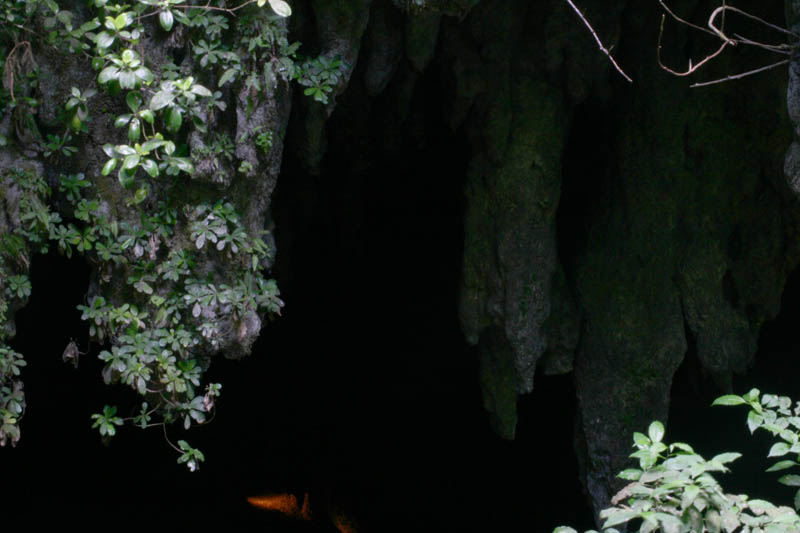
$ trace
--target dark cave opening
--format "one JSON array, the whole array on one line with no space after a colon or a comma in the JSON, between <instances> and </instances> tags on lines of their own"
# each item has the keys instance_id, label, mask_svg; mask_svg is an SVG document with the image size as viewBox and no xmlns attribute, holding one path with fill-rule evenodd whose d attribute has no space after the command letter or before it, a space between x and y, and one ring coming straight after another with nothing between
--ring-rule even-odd
<instances>
[{"instance_id":1,"label":"dark cave opening","mask_svg":"<svg viewBox=\"0 0 800 533\"><path fill-rule=\"evenodd\" d=\"M478 387L477 353L465 343L456 318L462 241L463 177L469 151L463 138L446 128L440 114L438 80L433 70L421 79L408 120L377 128L391 106L379 100L359 125L345 119L358 101L357 93L339 103L347 111L333 117L327 132L331 140L321 176L311 176L289 163L284 169L274 201L279 256L275 270L287 304L282 317L265 326L252 357L239 361L215 359L207 379L223 382L223 394L214 423L185 433L178 428L169 429L172 442L184 437L205 452L207 461L194 475L184 470L159 431L125 428L105 447L88 416L115 402L125 412L133 396L126 388L103 386L97 345L89 347L85 325L74 305L83 301L89 278L87 265L51 253L32 262L33 298L18 316L18 336L14 344L31 361L24 374L29 406L23 425L23 439L16 449L3 449L5 485L3 490L6 524L32 524L58 514L66 523L92 520L109 525L123 519L126 525L246 529L269 528L273 531L331 530L324 518L298 525L249 507L245 497L267 492L311 493L321 508L327 500L352 513L368 531L550 531L560 523L588 529L592 519L580 490L572 440L575 403L572 376L537 376L534 393L520 398L518 436L514 442L503 441L491 432ZM386 131L396 126L395 144L363 161L354 160L355 133L363 146L375 131ZM72 337L87 351L77 371L61 361L61 352Z\"/></svg>"}]
</instances>

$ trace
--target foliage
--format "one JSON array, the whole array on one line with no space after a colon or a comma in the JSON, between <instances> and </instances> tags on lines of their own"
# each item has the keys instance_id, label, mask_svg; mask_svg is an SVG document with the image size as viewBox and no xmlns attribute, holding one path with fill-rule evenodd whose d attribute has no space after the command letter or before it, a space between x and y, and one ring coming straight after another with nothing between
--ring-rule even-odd
<instances>
[{"instance_id":1,"label":"foliage","mask_svg":"<svg viewBox=\"0 0 800 533\"><path fill-rule=\"evenodd\" d=\"M612 533L618 531L615 527L627 524L642 533L661 531L665 533L711 532L742 533L787 533L800 530L800 489L794 496L794 509L741 495L726 494L711 473L728 472L727 464L742 456L737 453L722 453L707 461L684 442L667 445L662 442L665 427L659 422L652 422L647 435L634 433L635 452L630 456L638 460L639 468L626 469L617 476L631 482L612 498L612 507L601 512L600 517L605 520L602 531ZM751 433L760 428L781 439L769 451L768 457L779 457L791 454L797 458L781 460L766 471L773 472L800 466L800 401L792 408L791 398L760 393L757 388L743 396L727 395L716 399L712 405L746 405L750 407L746 423ZM777 480L784 485L800 488L800 475L788 474ZM577 533L574 529L562 526L555 529L553 533Z\"/></svg>"},{"instance_id":2,"label":"foliage","mask_svg":"<svg viewBox=\"0 0 800 533\"><path fill-rule=\"evenodd\" d=\"M31 255L55 248L64 255L82 254L100 271L100 290L122 280L126 296L118 302L95 293L80 308L92 338L105 345L98 357L104 362L103 381L126 385L145 399L137 415L125 418L111 405L92 416L93 426L105 440L127 423L142 428L179 423L184 429L210 421L222 385L202 383L202 376L225 334L245 336L252 315L279 314L282 305L276 283L263 275L272 253L262 236L245 227L234 204L226 198L179 200L175 192L195 177L195 161L212 156L220 173L227 167L251 176L254 163L238 158L228 131L208 132L208 124L226 109L226 96L243 89L250 107L273 90L278 81L298 81L314 99L324 103L341 76L342 61L324 56L294 65L299 43L289 43L281 18L291 15L291 7L282 0L244 0L233 7L221 0L199 5L179 0L90 1L88 10L67 10L54 0L0 0L0 65L4 66L0 94L0 122L10 116L16 138L0 134L0 147L17 146L63 168L84 146L92 127L91 102L101 98L125 109L112 122L123 137L104 144L102 169L97 177L67 171L57 178L57 195L35 170L7 169L0 172L0 190L11 188L19 192L18 222L0 240L0 446L20 439L19 422L26 408L20 372L26 360L6 344L12 312L23 305L33 290L26 275ZM40 131L37 116L38 67L31 38L52 51L83 58L96 73L94 87L71 87L68 99L61 105L61 129ZM197 71L158 62L143 43L159 32L183 32ZM107 204L98 184L104 176L113 177L120 188L130 192L126 206L138 209L138 222L121 216ZM276 132L256 129L238 143L251 142L266 158ZM205 458L200 451L179 440L179 462L194 471ZM223 261L233 267L222 273L199 268L203 261ZM206 139L195 152L188 140L194 134Z\"/></svg>"}]
</instances>

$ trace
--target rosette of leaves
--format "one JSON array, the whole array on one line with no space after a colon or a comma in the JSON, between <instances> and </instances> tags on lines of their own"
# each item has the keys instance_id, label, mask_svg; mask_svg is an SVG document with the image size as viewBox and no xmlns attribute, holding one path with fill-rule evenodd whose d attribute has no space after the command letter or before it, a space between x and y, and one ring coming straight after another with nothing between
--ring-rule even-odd
<instances>
[{"instance_id":1,"label":"rosette of leaves","mask_svg":"<svg viewBox=\"0 0 800 533\"><path fill-rule=\"evenodd\" d=\"M202 85L196 83L192 76L183 79L167 80L161 82L159 90L154 94L149 103L149 109L154 112L165 110L165 125L168 132L174 133L180 130L183 123L184 116L188 114L195 119L195 126L203 126L200 117L202 113L197 101L197 97L212 97L212 92Z\"/></svg>"},{"instance_id":2,"label":"rosette of leaves","mask_svg":"<svg viewBox=\"0 0 800 533\"><path fill-rule=\"evenodd\" d=\"M114 126L120 128L127 127L127 133L128 141L132 143L138 142L142 134L142 122L145 122L153 126L155 118L153 111L149 109L141 109L142 99L140 94L135 91L131 91L126 96L126 103L131 113L120 115L115 119Z\"/></svg>"},{"instance_id":3,"label":"rosette of leaves","mask_svg":"<svg viewBox=\"0 0 800 533\"><path fill-rule=\"evenodd\" d=\"M331 56L323 54L316 58L305 61L296 71L296 78L299 84L306 87L304 94L323 104L328 104L328 95L340 82L346 66L339 56Z\"/></svg>"},{"instance_id":4,"label":"rosette of leaves","mask_svg":"<svg viewBox=\"0 0 800 533\"><path fill-rule=\"evenodd\" d=\"M137 42L141 37L142 33L139 28L132 27L136 19L136 13L129 11L117 14L117 17L106 16L103 24L104 30L97 34L94 38L98 52L103 53L111 47L115 42L124 41Z\"/></svg>"},{"instance_id":5,"label":"rosette of leaves","mask_svg":"<svg viewBox=\"0 0 800 533\"><path fill-rule=\"evenodd\" d=\"M131 49L126 49L120 54L108 54L104 58L111 63L100 71L97 80L100 85L109 86L114 90L123 89L137 89L144 85L148 85L153 82L154 76L151 70L144 65L138 53Z\"/></svg>"},{"instance_id":6,"label":"rosette of leaves","mask_svg":"<svg viewBox=\"0 0 800 533\"><path fill-rule=\"evenodd\" d=\"M71 92L71 96L65 105L65 109L70 116L69 121L69 125L72 130L77 132L86 130L85 125L89 117L87 104L90 98L97 94L96 90L91 88L81 92L77 87L72 87Z\"/></svg>"}]
</instances>

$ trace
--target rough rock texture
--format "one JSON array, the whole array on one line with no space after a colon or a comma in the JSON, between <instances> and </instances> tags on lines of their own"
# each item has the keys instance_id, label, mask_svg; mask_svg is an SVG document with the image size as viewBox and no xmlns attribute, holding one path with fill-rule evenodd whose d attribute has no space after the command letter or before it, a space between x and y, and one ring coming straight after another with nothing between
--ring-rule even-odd
<instances>
[{"instance_id":1,"label":"rough rock texture","mask_svg":"<svg viewBox=\"0 0 800 533\"><path fill-rule=\"evenodd\" d=\"M482 2L462 24L447 24L443 33L443 54L452 93L448 120L454 128L463 123L473 145L466 187L465 249L460 314L467 340L476 344L485 329L498 326L503 332L508 349L513 353L513 374L503 381L513 383L518 393L531 392L537 362L548 350L547 328L553 329L553 351L562 353L550 368L571 369L571 355L562 348L574 349L577 343L577 312L561 275L558 296L554 298L553 278L557 271L556 216L560 194L561 162L566 140L570 105L584 98L588 88L598 83L593 73L605 71L601 57L581 55L575 48L583 34L561 2L547 2L534 5L510 2ZM486 403L501 436L513 438L516 422L515 397L503 395L509 403L500 410ZM486 398L502 396L495 389L500 380L488 380L482 372L482 385ZM602 20L619 12L619 7L589 12ZM546 325L555 299L562 320ZM554 36L543 43L536 36L545 34ZM581 61L569 62L568 57L580 57ZM491 349L481 357L491 357Z\"/></svg>"},{"instance_id":2,"label":"rough rock texture","mask_svg":"<svg viewBox=\"0 0 800 533\"><path fill-rule=\"evenodd\" d=\"M532 49L518 49L533 20L527 16L527 3L499 2L479 4L463 25L447 26L443 34L443 55L451 60L449 75L454 89L451 125L463 120L473 145L466 185L467 204L463 280L460 309L461 322L468 340L475 344L485 329L496 326L503 335L496 338L507 347L485 349L481 358L496 358L495 350L509 351L510 365L504 365L512 375L490 377L488 362L482 361L481 383L498 432L506 438L513 438L516 424L515 397L498 389L512 384L518 393L531 392L536 361L547 349L542 327L550 312L551 277L556 268L555 217L559 194L560 159L565 138L566 114L565 98L560 90L537 72L537 56ZM499 405L497 399L503 397L506 405Z\"/></svg>"},{"instance_id":3,"label":"rough rock texture","mask_svg":"<svg viewBox=\"0 0 800 533\"><path fill-rule=\"evenodd\" d=\"M777 314L785 278L797 262L797 204L790 188L800 181L800 144L796 143L786 158L788 188L780 165L791 138L781 72L703 89L690 89L688 79L674 77L660 68L654 56L661 13L656 3L588 0L579 3L588 20L636 83L629 85L615 72L575 13L561 0L530 3L520 0L486 0L479 2L428 2L423 10L399 1L393 13L387 2L374 1L365 30L365 7L350 19L338 42L355 55L362 34L356 89L364 102L361 113L369 113L371 99L389 93L404 131L374 131L390 145L397 134L416 135L412 124L402 125L421 70L435 69L443 86L443 120L470 143L465 184L464 253L459 314L466 339L478 346L484 403L497 434L513 439L517 423L516 396L531 392L537 367L547 374L574 372L579 408L575 439L584 482L596 511L605 507L618 486L614 475L628 464L629 435L654 419L666 420L672 378L692 342L703 371L725 391L733 373L745 371L752 362L760 325ZM670 20L665 26L662 59L678 70L715 46L713 41ZM711 79L763 65L772 58L757 50L736 50L703 69L702 79ZM684 0L669 3L677 13L702 20L717 4L710 1ZM780 23L782 14L745 2L738 6ZM318 105L315 118L313 131L321 131L326 112ZM800 116L794 93L789 89L790 117ZM318 142L307 162L318 163L324 145ZM767 40L771 37L748 25L747 34ZM399 29L401 11L406 11L404 32ZM792 70L792 88L800 70Z\"/></svg>"},{"instance_id":4,"label":"rough rock texture","mask_svg":"<svg viewBox=\"0 0 800 533\"><path fill-rule=\"evenodd\" d=\"M313 174L317 174L326 148L324 125L336 106L336 97L345 90L359 58L362 37L369 21L371 0L345 0L334 2L323 0L310 0L310 11L315 22L315 29L309 30L312 43L307 43L318 48L320 55L340 58L345 66L340 82L328 96L328 103L324 105L314 101L301 101L295 125L296 159ZM392 42L397 40L391 31L386 40L380 40L380 46L383 50L374 52L377 56L390 58L397 54L392 53ZM372 82L373 90L378 90L385 82L386 72L372 74L376 79ZM376 60L374 69L381 69L379 60ZM391 67L384 69L391 73ZM381 10L382 6L378 5L376 9ZM379 16L375 18L384 21Z\"/></svg>"},{"instance_id":5,"label":"rough rock texture","mask_svg":"<svg viewBox=\"0 0 800 533\"><path fill-rule=\"evenodd\" d=\"M650 419L666 417L672 375L686 354L687 342L684 327L691 332L703 371L715 379L722 391L730 387L731 373L745 371L753 360L759 327L778 312L785 276L796 262L797 242L793 237L797 212L786 202L779 166L780 156L789 140L779 76L700 90L688 89L684 80L669 77L646 55L624 54L638 85L626 101L614 127L613 155L615 170L603 188L598 215L590 222L585 247L575 258L575 286L585 317L575 365L575 379L580 408L579 426L586 445L585 482L597 510L603 507L618 486L611 477L624 466L629 446L616 436L627 435ZM656 14L641 6L628 15L637 24L628 29L631 42L643 42L657 22ZM708 69L707 77L721 76L759 59L727 56ZM682 27L665 33L672 42L694 41ZM673 50L664 60L679 65L687 61ZM747 145L747 157L733 156ZM683 12L692 12L690 6L682 4Z\"/></svg>"},{"instance_id":6,"label":"rough rock texture","mask_svg":"<svg viewBox=\"0 0 800 533\"><path fill-rule=\"evenodd\" d=\"M398 60L395 29L376 45L376 34L390 15L375 2L363 50L366 94L372 97L385 85L387 72L397 72L390 84L401 118L418 70L436 68L443 81L446 123L468 138L464 256L459 314L466 338L480 348L480 382L492 425L500 436L513 439L517 422L516 395L531 391L537 365L547 374L574 371L579 407L576 439L585 485L598 511L618 487L613 476L626 465L630 433L655 418L666 419L672 377L693 342L703 371L725 390L734 372L744 372L752 362L760 326L777 312L785 278L797 261L797 206L783 180L780 162L790 138L780 73L704 89L689 89L687 80L663 72L653 55L660 16L658 6L628 2L581 1L586 17L636 82L631 87L618 76L566 2L487 1L460 6L429 5L429 11L412 9L406 19L405 60ZM679 69L714 44L669 21L664 32L663 61ZM703 71L706 80L762 65L765 57L755 51L726 55ZM685 16L705 17L715 3L685 0L670 5ZM781 13L763 13L756 4L739 6L774 20ZM786 168L800 165L790 150Z\"/></svg>"},{"instance_id":7,"label":"rough rock texture","mask_svg":"<svg viewBox=\"0 0 800 533\"><path fill-rule=\"evenodd\" d=\"M232 167L206 169L204 160L197 160L198 171L194 178L185 180L173 195L176 205L204 202L213 203L220 199L231 202L242 216L241 223L251 235L257 236L271 228L270 209L271 196L277 182L283 153L283 139L279 132L285 131L290 109L291 94L285 82L276 83L270 98L253 98L240 82L233 90L223 89L228 112L211 113L205 117L210 134L203 136L194 131L188 141L193 150L204 148L213 135L226 133L234 140L251 131L275 132L269 151L258 151L252 143L238 142L234 154L238 162L246 162L250 165L248 173L238 172ZM36 139L39 132L18 127L14 133L8 123L0 129L11 141L8 147L0 148L0 168L22 168L33 166L56 190L60 174L82 173L92 181L103 215L120 223L140 224L141 210L156 210L152 204L130 205L131 191L121 188L115 172L103 177L100 170L108 158L101 149L105 143L125 143L125 131L113 126L115 116L128 112L123 100L101 91L88 101L89 116L92 120L88 135L74 135L78 150L74 157L68 158L55 154L47 158L37 151L42 143ZM32 49L41 78L37 96L42 103L35 115L35 126L46 132L60 132L63 125L59 116L73 86L83 91L95 85L96 72L81 54L65 55L52 48L43 45ZM261 328L261 321L256 311L250 311L234 323L230 316L203 316L214 323L219 336L206 346L206 356L221 352L232 358L247 355ZM119 264L110 273L108 265L96 265L88 297L103 296L108 302L120 303L130 300L130 288L125 280L134 273L132 260L129 265ZM154 26L154 20L141 46L151 68L157 71L174 58L170 56L179 42L180 26L170 38ZM196 258L198 272L216 277L218 282L231 283L233 268L227 267L220 255L198 252ZM182 227L177 232L150 243L151 258L160 250L183 250L188 243L188 228ZM171 186L171 179L151 180L151 198ZM186 73L201 70L188 53L179 67ZM7 161L18 149L26 150L27 162ZM263 237L268 246L275 247L270 235ZM270 268L270 258L262 266ZM133 249L127 252L133 260ZM65 216L72 217L71 210Z\"/></svg>"}]
</instances>

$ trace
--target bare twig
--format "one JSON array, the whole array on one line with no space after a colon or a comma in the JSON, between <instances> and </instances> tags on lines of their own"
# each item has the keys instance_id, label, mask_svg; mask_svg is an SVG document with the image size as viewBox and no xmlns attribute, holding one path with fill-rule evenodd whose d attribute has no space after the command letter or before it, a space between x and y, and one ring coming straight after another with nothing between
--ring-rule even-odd
<instances>
[{"instance_id":1,"label":"bare twig","mask_svg":"<svg viewBox=\"0 0 800 533\"><path fill-rule=\"evenodd\" d=\"M698 30L712 35L717 35L708 29L694 24L683 19L679 17L672 11L668 7L663 0L659 0L659 2L666 12L672 16L675 20L683 24ZM663 27L663 16L662 18L662 29Z\"/></svg>"},{"instance_id":2,"label":"bare twig","mask_svg":"<svg viewBox=\"0 0 800 533\"><path fill-rule=\"evenodd\" d=\"M720 31L713 24L714 21L719 14L727 11L731 11L756 21L778 32L786 34L800 39L800 35L797 34L789 30L766 21L756 16L735 7L727 5L723 1L723 4L715 9L710 16L708 23L710 29L716 34Z\"/></svg>"},{"instance_id":3,"label":"bare twig","mask_svg":"<svg viewBox=\"0 0 800 533\"><path fill-rule=\"evenodd\" d=\"M566 0L567 2L580 18L589 30L597 43L600 49L609 59L616 69L627 81L632 83L633 81L616 62L609 50L605 48L597 34L591 25L573 2L572 0Z\"/></svg>"},{"instance_id":4,"label":"bare twig","mask_svg":"<svg viewBox=\"0 0 800 533\"><path fill-rule=\"evenodd\" d=\"M663 69L672 74L681 77L690 75L706 63L720 54L732 42L728 40L723 40L722 44L717 50L700 61L700 62L693 65L691 59L689 61L689 66L687 70L683 72L676 71L668 67L662 62L661 55L662 40L665 17L663 14L658 39L657 54L657 58L659 65Z\"/></svg>"},{"instance_id":5,"label":"bare twig","mask_svg":"<svg viewBox=\"0 0 800 533\"><path fill-rule=\"evenodd\" d=\"M703 28L679 17L669 9L664 0L658 0L666 12L681 24L712 35L721 40L721 44L717 50L704 57L700 62L693 64L690 58L688 70L682 72L676 71L666 66L661 59L661 50L664 27L665 15L662 16L658 39L657 55L659 66L674 75L679 76L687 76L695 72L701 67L722 53L728 45L735 46L739 44L761 48L771 52L783 55L791 55L798 45L787 43L776 45L755 41L737 34L730 38L725 32L725 18L728 11L735 13L764 25L771 29L791 36L800 39L798 35L786 29L768 22L754 15L727 4L726 0L722 0L721 5L714 9L710 15L707 24L708 28ZM766 66L707 82L695 83L690 87L700 87L738 79L765 71L789 63L787 59Z\"/></svg>"},{"instance_id":6,"label":"bare twig","mask_svg":"<svg viewBox=\"0 0 800 533\"><path fill-rule=\"evenodd\" d=\"M11 102L15 101L14 87L15 83L15 74L17 70L24 67L19 66L27 62L35 63L31 51L31 45L29 41L20 41L15 44L6 58L3 71L3 86L9 91ZM25 47L21 60L17 58L17 51Z\"/></svg>"},{"instance_id":7,"label":"bare twig","mask_svg":"<svg viewBox=\"0 0 800 533\"><path fill-rule=\"evenodd\" d=\"M166 441L174 450L180 454L181 454L185 452L179 448L175 445L172 442L169 438L167 432L166 425L165 423L161 423L163 430L163 434Z\"/></svg>"},{"instance_id":8,"label":"bare twig","mask_svg":"<svg viewBox=\"0 0 800 533\"><path fill-rule=\"evenodd\" d=\"M788 60L783 60L776 63L745 72L706 82L696 83L689 86L692 88L701 87L725 82L740 79L752 75L783 65L787 64L791 61L787 59Z\"/></svg>"},{"instance_id":9,"label":"bare twig","mask_svg":"<svg viewBox=\"0 0 800 533\"><path fill-rule=\"evenodd\" d=\"M785 55L791 55L794 48L794 46L786 44L774 45L753 41L738 34L734 34L734 36L739 43L752 46L759 47L772 52Z\"/></svg>"}]
</instances>

